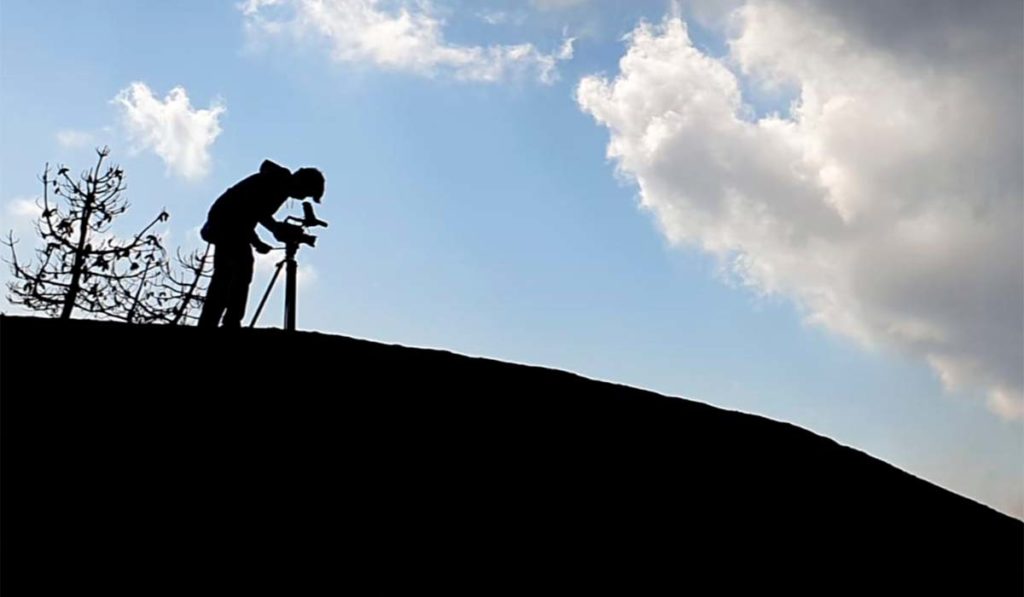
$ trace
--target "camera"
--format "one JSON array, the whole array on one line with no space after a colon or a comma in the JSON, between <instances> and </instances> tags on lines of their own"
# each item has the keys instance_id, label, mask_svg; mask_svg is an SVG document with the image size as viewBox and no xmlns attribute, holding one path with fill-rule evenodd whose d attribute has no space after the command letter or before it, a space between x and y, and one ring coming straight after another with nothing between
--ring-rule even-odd
<instances>
[{"instance_id":1,"label":"camera","mask_svg":"<svg viewBox=\"0 0 1024 597\"><path fill-rule=\"evenodd\" d=\"M287 244L304 244L315 248L316 236L306 233L306 229L312 227L327 227L328 223L318 218L315 214L311 203L302 202L303 214L301 218L289 215L274 233L276 239ZM293 224L287 222L297 222Z\"/></svg>"},{"instance_id":2,"label":"camera","mask_svg":"<svg viewBox=\"0 0 1024 597\"><path fill-rule=\"evenodd\" d=\"M287 244L305 244L311 247L315 247L316 237L305 232L305 228L301 225L286 223L281 223L274 233L276 239Z\"/></svg>"}]
</instances>

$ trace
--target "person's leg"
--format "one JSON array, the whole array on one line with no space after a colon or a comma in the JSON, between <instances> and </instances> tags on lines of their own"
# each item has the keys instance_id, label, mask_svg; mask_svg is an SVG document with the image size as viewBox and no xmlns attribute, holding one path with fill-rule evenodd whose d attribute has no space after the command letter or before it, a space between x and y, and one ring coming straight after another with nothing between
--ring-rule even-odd
<instances>
[{"instance_id":1,"label":"person's leg","mask_svg":"<svg viewBox=\"0 0 1024 597\"><path fill-rule=\"evenodd\" d=\"M217 328L226 307L226 302L233 268L227 247L222 248L214 247L214 267L210 283L207 289L202 309L197 326L203 328Z\"/></svg>"},{"instance_id":2,"label":"person's leg","mask_svg":"<svg viewBox=\"0 0 1024 597\"><path fill-rule=\"evenodd\" d=\"M233 272L226 300L226 310L223 320L223 327L239 328L245 313L248 297L248 293L253 275L254 261L251 249L247 246L239 247L233 262Z\"/></svg>"}]
</instances>

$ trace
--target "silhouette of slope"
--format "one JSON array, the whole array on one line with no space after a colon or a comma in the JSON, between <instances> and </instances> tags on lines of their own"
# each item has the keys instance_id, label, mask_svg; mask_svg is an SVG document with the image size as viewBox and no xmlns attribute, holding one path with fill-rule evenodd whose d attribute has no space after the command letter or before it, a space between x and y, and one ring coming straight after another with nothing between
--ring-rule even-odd
<instances>
[{"instance_id":1,"label":"silhouette of slope","mask_svg":"<svg viewBox=\"0 0 1024 597\"><path fill-rule=\"evenodd\" d=\"M1024 587L1024 524L796 426L552 370L319 334L258 330L228 331L2 317L2 372L4 580L31 573L35 593L63 583L136 593L140 587L210 588L327 586L383 592L399 587L575 587L614 580L714 593L752 586L822 594L853 588L886 594L894 590L968 590L973 594L1021 594Z\"/></svg>"}]
</instances>

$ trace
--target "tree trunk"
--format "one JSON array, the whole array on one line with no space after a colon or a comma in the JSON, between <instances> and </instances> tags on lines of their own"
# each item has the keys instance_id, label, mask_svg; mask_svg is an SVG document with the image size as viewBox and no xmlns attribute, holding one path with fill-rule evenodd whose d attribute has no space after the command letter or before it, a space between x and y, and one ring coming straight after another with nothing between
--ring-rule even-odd
<instances>
[{"instance_id":1,"label":"tree trunk","mask_svg":"<svg viewBox=\"0 0 1024 597\"><path fill-rule=\"evenodd\" d=\"M72 270L72 277L68 291L65 297L60 319L65 320L69 319L75 305L80 288L80 278L85 265L86 255L85 248L93 204L95 200L95 183L86 183L89 185L80 225L81 227ZM99 165L96 169L98 176Z\"/></svg>"}]
</instances>

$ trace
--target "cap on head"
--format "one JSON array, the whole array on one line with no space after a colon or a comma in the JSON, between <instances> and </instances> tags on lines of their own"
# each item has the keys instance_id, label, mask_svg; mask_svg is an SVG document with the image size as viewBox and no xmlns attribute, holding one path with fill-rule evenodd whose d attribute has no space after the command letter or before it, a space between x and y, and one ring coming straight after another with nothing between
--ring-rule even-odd
<instances>
[{"instance_id":1,"label":"cap on head","mask_svg":"<svg viewBox=\"0 0 1024 597\"><path fill-rule=\"evenodd\" d=\"M291 195L296 198L302 198L311 197L315 202L319 203L324 193L325 180L323 175L317 168L302 168L292 173L292 191Z\"/></svg>"}]
</instances>

